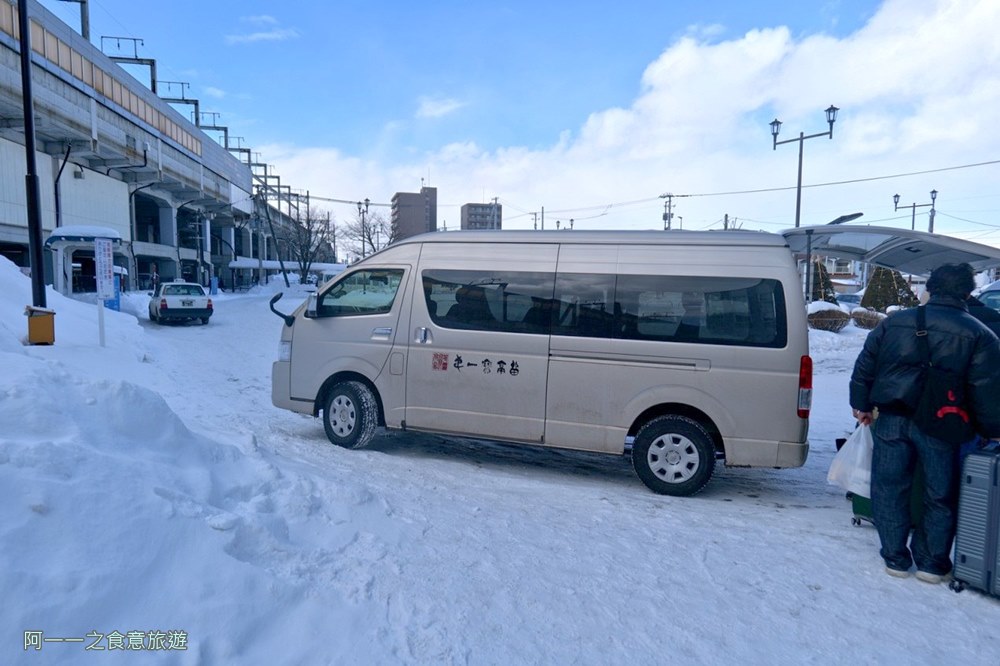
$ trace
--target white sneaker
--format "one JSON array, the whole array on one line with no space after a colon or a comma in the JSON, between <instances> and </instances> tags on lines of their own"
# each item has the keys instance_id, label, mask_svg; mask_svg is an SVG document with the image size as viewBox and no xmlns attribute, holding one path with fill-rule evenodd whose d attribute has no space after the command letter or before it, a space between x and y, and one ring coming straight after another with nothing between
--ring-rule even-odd
<instances>
[{"instance_id":1,"label":"white sneaker","mask_svg":"<svg viewBox=\"0 0 1000 666\"><path fill-rule=\"evenodd\" d=\"M923 582L931 584L939 584L947 581L951 578L950 574L941 575L918 570L916 573L916 578Z\"/></svg>"},{"instance_id":2,"label":"white sneaker","mask_svg":"<svg viewBox=\"0 0 1000 666\"><path fill-rule=\"evenodd\" d=\"M888 575L899 578L906 578L910 576L909 570L907 571L891 568L893 567L885 566L885 571Z\"/></svg>"}]
</instances>

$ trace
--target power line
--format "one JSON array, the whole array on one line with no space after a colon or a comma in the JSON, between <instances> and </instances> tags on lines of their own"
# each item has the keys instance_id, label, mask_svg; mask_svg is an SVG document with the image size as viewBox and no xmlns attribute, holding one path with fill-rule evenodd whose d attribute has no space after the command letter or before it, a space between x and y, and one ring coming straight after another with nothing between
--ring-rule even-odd
<instances>
[{"instance_id":1,"label":"power line","mask_svg":"<svg viewBox=\"0 0 1000 666\"><path fill-rule=\"evenodd\" d=\"M936 214L939 215L964 222L977 225L996 229L1000 229L1000 225L980 222L975 221L941 212L939 209Z\"/></svg>"},{"instance_id":2,"label":"power line","mask_svg":"<svg viewBox=\"0 0 1000 666\"><path fill-rule=\"evenodd\" d=\"M803 185L803 189L885 180L971 168L1000 164L1000 160L992 160L983 162L910 172L845 180ZM661 196L608 204L603 204L578 208L550 210L546 213L564 215L570 213L585 212L599 210L609 211L613 208L617 208L650 203L657 201ZM766 193L795 190L797 186L784 186L778 187L744 190L679 194L672 194L673 198L694 197L708 197ZM515 219L520 215L510 218Z\"/></svg>"},{"instance_id":3,"label":"power line","mask_svg":"<svg viewBox=\"0 0 1000 666\"><path fill-rule=\"evenodd\" d=\"M918 171L804 185L803 189L885 180L1000 164L1000 159L983 162ZM592 217L599 217L607 214L613 209L657 202L662 197L658 196L621 202L566 209L550 209L547 214L564 216L569 214L602 211ZM780 187L714 192L708 192L681 194L671 194L676 198L711 197L767 193L794 190L797 186L784 186ZM356 205L357 201L338 198L311 195L311 198L327 202ZM510 220L533 215L503 199L504 204L522 212L520 215L508 216ZM371 202L369 206L382 207L391 207L391 204ZM986 226L995 226L955 217L955 219ZM781 224L775 223L763 222L742 218L760 224ZM441 206L458 206L461 204L437 204ZM588 219L583 216L575 219ZM717 224L720 220L709 225Z\"/></svg>"},{"instance_id":4,"label":"power line","mask_svg":"<svg viewBox=\"0 0 1000 666\"><path fill-rule=\"evenodd\" d=\"M1000 160L994 160L985 162L905 173L837 181L807 185L802 185L803 189L883 180L942 172L984 166L1000 164ZM705 193L696 193L676 196L701 197L722 196L741 194L750 194L794 190L797 186L784 186L786 187L767 188L751 190Z\"/></svg>"}]
</instances>

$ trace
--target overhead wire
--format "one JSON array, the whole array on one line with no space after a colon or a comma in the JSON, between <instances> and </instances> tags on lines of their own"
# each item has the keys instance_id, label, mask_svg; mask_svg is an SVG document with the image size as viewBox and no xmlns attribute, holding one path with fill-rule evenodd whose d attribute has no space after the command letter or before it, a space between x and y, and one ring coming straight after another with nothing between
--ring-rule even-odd
<instances>
[{"instance_id":1,"label":"overhead wire","mask_svg":"<svg viewBox=\"0 0 1000 666\"><path fill-rule=\"evenodd\" d=\"M982 162L909 172L802 185L802 189L815 188L892 179L994 165L1000 164L1000 160L991 160ZM586 212L597 210L608 212L612 209L651 203L663 198L662 194L654 197L574 208L548 209L545 214L560 215L564 216L571 213ZM703 192L671 194L672 198L679 198L710 197L768 193L795 190L798 186L783 186L778 187L712 192ZM537 211L525 212L525 215L537 214Z\"/></svg>"}]
</instances>

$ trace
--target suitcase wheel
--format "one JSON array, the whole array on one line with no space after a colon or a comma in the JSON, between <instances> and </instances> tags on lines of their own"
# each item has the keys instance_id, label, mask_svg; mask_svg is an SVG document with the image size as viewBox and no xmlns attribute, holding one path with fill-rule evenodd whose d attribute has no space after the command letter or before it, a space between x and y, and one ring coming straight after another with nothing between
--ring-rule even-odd
<instances>
[{"instance_id":1,"label":"suitcase wheel","mask_svg":"<svg viewBox=\"0 0 1000 666\"><path fill-rule=\"evenodd\" d=\"M955 592L958 593L962 592L965 589L966 585L963 581L955 580L954 579L949 583L949 588Z\"/></svg>"}]
</instances>

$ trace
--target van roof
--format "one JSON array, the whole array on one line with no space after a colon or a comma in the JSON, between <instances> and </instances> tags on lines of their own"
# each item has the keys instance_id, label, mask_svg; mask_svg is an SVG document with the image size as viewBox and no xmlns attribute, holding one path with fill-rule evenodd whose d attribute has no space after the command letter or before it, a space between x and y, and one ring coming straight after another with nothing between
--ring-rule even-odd
<instances>
[{"instance_id":1,"label":"van roof","mask_svg":"<svg viewBox=\"0 0 1000 666\"><path fill-rule=\"evenodd\" d=\"M413 243L541 243L586 244L694 245L787 247L787 243L782 235L765 232L735 230L731 231L691 231L681 230L659 231L610 230L600 231L558 230L543 231L521 230L495 230L473 231L434 232L425 233L397 241L394 245Z\"/></svg>"}]
</instances>

